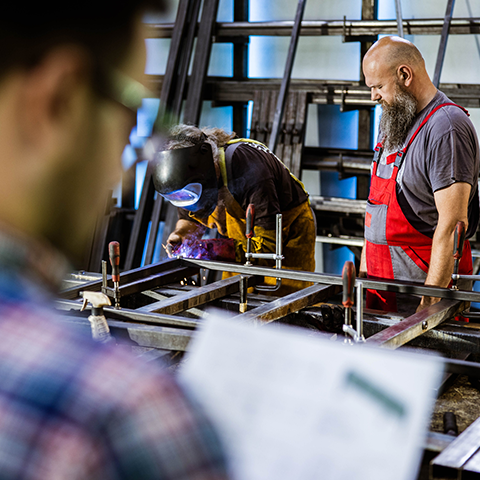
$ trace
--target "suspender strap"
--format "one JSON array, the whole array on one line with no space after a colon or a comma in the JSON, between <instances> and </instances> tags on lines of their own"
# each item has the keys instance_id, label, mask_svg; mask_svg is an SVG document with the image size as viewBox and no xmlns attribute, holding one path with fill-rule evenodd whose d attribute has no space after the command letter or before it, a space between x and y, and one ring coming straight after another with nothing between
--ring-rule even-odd
<instances>
[{"instance_id":1,"label":"suspender strap","mask_svg":"<svg viewBox=\"0 0 480 480\"><path fill-rule=\"evenodd\" d=\"M235 149L242 143L238 142L231 144L230 142L226 145L229 147L224 149L225 155L225 167L226 165L227 180L232 178L232 159ZM225 183L225 185L228 189L228 180Z\"/></svg>"},{"instance_id":2,"label":"suspender strap","mask_svg":"<svg viewBox=\"0 0 480 480\"><path fill-rule=\"evenodd\" d=\"M441 108L445 106L455 106L461 109L465 112L468 117L470 115L469 114L467 110L461 106L457 104L453 103L443 103L434 108L425 118L414 133L406 146L403 150L404 150L405 153L406 151L417 135L418 133L425 124L434 113Z\"/></svg>"},{"instance_id":3,"label":"suspender strap","mask_svg":"<svg viewBox=\"0 0 480 480\"><path fill-rule=\"evenodd\" d=\"M394 167L395 165L399 169L403 161L406 150L405 148L402 150L398 151L396 157L395 156Z\"/></svg>"},{"instance_id":4,"label":"suspender strap","mask_svg":"<svg viewBox=\"0 0 480 480\"><path fill-rule=\"evenodd\" d=\"M407 144L402 150L398 152L395 161L395 166L400 167L404 159L406 152L416 137L419 132L426 123L435 112L441 108L447 106L455 106L463 110L468 117L470 113L463 107L455 103L450 102L448 103L444 103L439 105L432 110L425 118L411 137Z\"/></svg>"}]
</instances>

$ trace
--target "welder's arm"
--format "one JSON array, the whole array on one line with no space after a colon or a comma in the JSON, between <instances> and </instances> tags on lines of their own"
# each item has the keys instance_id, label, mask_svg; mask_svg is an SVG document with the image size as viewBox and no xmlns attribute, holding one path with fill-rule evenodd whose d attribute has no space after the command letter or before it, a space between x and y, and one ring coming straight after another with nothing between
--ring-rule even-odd
<instances>
[{"instance_id":1,"label":"welder's arm","mask_svg":"<svg viewBox=\"0 0 480 480\"><path fill-rule=\"evenodd\" d=\"M167 240L167 246L176 247L180 245L187 238L201 238L206 229L204 226L194 221L183 219L178 219L175 229L169 236ZM168 252L170 257L171 255L167 249L167 254Z\"/></svg>"},{"instance_id":2,"label":"welder's arm","mask_svg":"<svg viewBox=\"0 0 480 480\"><path fill-rule=\"evenodd\" d=\"M468 228L468 204L471 187L470 184L463 182L457 182L446 188L439 190L434 193L435 204L438 212L438 223L433 238L430 265L425 285L444 287L448 287L450 282L454 264L453 253L454 232L457 221L463 221ZM423 296L417 311L419 311L433 304L438 302L441 298L429 297Z\"/></svg>"}]
</instances>

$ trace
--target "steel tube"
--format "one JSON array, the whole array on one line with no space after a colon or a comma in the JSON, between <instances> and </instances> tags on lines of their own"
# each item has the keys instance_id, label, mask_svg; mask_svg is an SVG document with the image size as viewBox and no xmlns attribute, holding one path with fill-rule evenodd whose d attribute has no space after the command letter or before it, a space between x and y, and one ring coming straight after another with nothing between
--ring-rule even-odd
<instances>
[{"instance_id":1,"label":"steel tube","mask_svg":"<svg viewBox=\"0 0 480 480\"><path fill-rule=\"evenodd\" d=\"M245 288L251 287L257 283L253 277L237 275L223 280L218 281L175 296L170 298L152 303L138 309L139 312L145 312L167 314L172 315L189 309L193 307L197 307L234 293L238 292L240 288L240 283L242 279L245 283Z\"/></svg>"},{"instance_id":2,"label":"steel tube","mask_svg":"<svg viewBox=\"0 0 480 480\"><path fill-rule=\"evenodd\" d=\"M465 375L476 378L480 379L480 364L475 362L467 361L458 359L446 358L444 359L445 365L445 372L452 374Z\"/></svg>"},{"instance_id":3,"label":"steel tube","mask_svg":"<svg viewBox=\"0 0 480 480\"><path fill-rule=\"evenodd\" d=\"M282 220L282 214L277 214L276 217L276 269L280 270L282 266L282 244L283 236L282 227L283 229Z\"/></svg>"},{"instance_id":4,"label":"steel tube","mask_svg":"<svg viewBox=\"0 0 480 480\"><path fill-rule=\"evenodd\" d=\"M268 259L278 261L280 257L278 257L278 254L268 253L251 253L248 258L259 259Z\"/></svg>"},{"instance_id":5,"label":"steel tube","mask_svg":"<svg viewBox=\"0 0 480 480\"><path fill-rule=\"evenodd\" d=\"M397 23L398 27L398 36L403 38L404 36L403 21L402 15L401 0L395 0L396 16Z\"/></svg>"},{"instance_id":6,"label":"steel tube","mask_svg":"<svg viewBox=\"0 0 480 480\"><path fill-rule=\"evenodd\" d=\"M468 467L468 462L472 460L477 454L480 441L480 419L478 419L473 423L446 448L436 457L431 461L431 474L430 478L438 479L449 478L478 478L478 469L473 469L477 474L468 476L472 469Z\"/></svg>"},{"instance_id":7,"label":"steel tube","mask_svg":"<svg viewBox=\"0 0 480 480\"><path fill-rule=\"evenodd\" d=\"M243 37L251 35L262 36L291 36L295 21L273 21L271 22L217 22L216 27L216 41L231 41L232 37ZM346 24L349 36L355 36L386 34L398 34L398 20L347 20ZM344 32L344 20L318 20L302 20L300 32L301 36L330 36L335 35L342 36ZM432 19L403 19L404 29L408 35L417 35L422 34L437 35L442 33L445 18L434 18ZM450 34L471 34L480 33L480 18L460 18L452 19L450 27ZM173 23L150 24L147 31L148 38L168 38L172 37Z\"/></svg>"},{"instance_id":8,"label":"steel tube","mask_svg":"<svg viewBox=\"0 0 480 480\"><path fill-rule=\"evenodd\" d=\"M129 321L155 325L184 328L188 328L192 329L196 327L198 322L189 318L163 314L156 314L144 312L138 310L124 309L119 310L112 307L104 307L105 315L107 319L112 318L122 321ZM70 300L61 300L56 300L55 305L57 309L67 311L69 310L80 311L82 304L76 301Z\"/></svg>"},{"instance_id":9,"label":"steel tube","mask_svg":"<svg viewBox=\"0 0 480 480\"><path fill-rule=\"evenodd\" d=\"M438 88L439 86L441 73L445 56L449 32L452 19L453 11L455 0L448 0L446 10L444 22L442 29L441 38L439 46L434 74L432 82Z\"/></svg>"},{"instance_id":10,"label":"steel tube","mask_svg":"<svg viewBox=\"0 0 480 480\"><path fill-rule=\"evenodd\" d=\"M455 280L463 279L468 280L472 280L477 281L475 280L480 280L480 275L468 275L456 274L452 274L452 279Z\"/></svg>"},{"instance_id":11,"label":"steel tube","mask_svg":"<svg viewBox=\"0 0 480 480\"><path fill-rule=\"evenodd\" d=\"M160 275L168 270L177 269L182 266L181 262L176 258L172 258L162 262L133 269L122 272L122 279L125 283L129 283L138 280L154 275ZM59 297L69 299L73 299L78 297L80 291L100 291L102 286L102 278L91 281L65 289L59 292ZM108 277L109 286L113 286L113 283L109 274Z\"/></svg>"},{"instance_id":12,"label":"steel tube","mask_svg":"<svg viewBox=\"0 0 480 480\"><path fill-rule=\"evenodd\" d=\"M363 283L357 281L356 290L356 324L358 339L358 341L364 341L363 326Z\"/></svg>"},{"instance_id":13,"label":"steel tube","mask_svg":"<svg viewBox=\"0 0 480 480\"><path fill-rule=\"evenodd\" d=\"M232 263L182 258L181 263L195 265L199 267L213 270L239 273L251 275L256 275L318 283L337 285L342 285L342 280L341 275L327 274L286 269L278 270L266 267L250 266L246 266ZM362 278L363 288L372 289L402 293L413 295L428 296L451 299L458 301L480 302L480 292L465 291L463 290L453 291L447 288L427 286L410 282L394 280L375 280Z\"/></svg>"},{"instance_id":14,"label":"steel tube","mask_svg":"<svg viewBox=\"0 0 480 480\"><path fill-rule=\"evenodd\" d=\"M261 322L262 323L268 323L278 319L319 302L324 301L336 293L340 292L340 287L329 285L314 285L298 291L272 301L235 317L236 320Z\"/></svg>"},{"instance_id":15,"label":"steel tube","mask_svg":"<svg viewBox=\"0 0 480 480\"><path fill-rule=\"evenodd\" d=\"M291 78L296 51L300 34L300 30L306 3L306 0L299 0L292 30L291 38L283 77L276 106L268 148L273 152L275 152L277 146L281 128L283 116Z\"/></svg>"},{"instance_id":16,"label":"steel tube","mask_svg":"<svg viewBox=\"0 0 480 480\"><path fill-rule=\"evenodd\" d=\"M445 299L421 311L414 314L402 321L376 334L369 337L366 341L367 343L384 347L395 349L405 344L429 330L437 326L444 321L451 318L457 313L464 310L466 306L461 302Z\"/></svg>"}]
</instances>

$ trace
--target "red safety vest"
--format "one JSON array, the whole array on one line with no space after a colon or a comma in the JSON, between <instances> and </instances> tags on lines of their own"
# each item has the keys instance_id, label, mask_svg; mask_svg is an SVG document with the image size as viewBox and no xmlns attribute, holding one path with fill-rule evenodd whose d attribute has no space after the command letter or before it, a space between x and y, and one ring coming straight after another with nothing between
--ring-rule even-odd
<instances>
[{"instance_id":1,"label":"red safety vest","mask_svg":"<svg viewBox=\"0 0 480 480\"><path fill-rule=\"evenodd\" d=\"M409 280L423 282L428 272L432 245L432 239L414 228L404 214L398 201L397 194L397 176L408 149L420 130L437 110L447 105L454 105L469 113L462 107L453 103L444 103L433 109L422 122L403 149L387 157L387 164L394 163L391 177L387 179L377 176L377 168L381 155L382 143L377 144L374 156L370 190L366 211L365 222L366 256L368 277L373 278L393 279L398 278L395 273L400 271L409 273ZM366 308L397 312L396 296L394 292L367 290ZM472 261L470 244L466 240L459 268L459 274L472 274Z\"/></svg>"}]
</instances>

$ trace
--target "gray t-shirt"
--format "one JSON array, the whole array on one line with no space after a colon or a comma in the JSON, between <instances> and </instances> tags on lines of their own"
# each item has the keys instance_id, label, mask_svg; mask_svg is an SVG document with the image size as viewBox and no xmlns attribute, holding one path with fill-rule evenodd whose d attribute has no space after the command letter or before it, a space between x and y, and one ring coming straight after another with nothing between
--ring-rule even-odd
<instances>
[{"instance_id":1,"label":"gray t-shirt","mask_svg":"<svg viewBox=\"0 0 480 480\"><path fill-rule=\"evenodd\" d=\"M468 213L469 224L467 234L468 238L474 234L478 225L479 210L478 189L479 163L479 148L478 139L473 124L463 110L455 106L444 106L435 112L421 129L408 149L398 175L397 193L398 201L406 217L415 228L426 235L432 238L438 221L438 215L434 200L434 192L458 182L466 182L472 186L469 202ZM419 113L407 137L407 142L427 115L438 105L453 102L439 90L430 103ZM386 165L386 157L390 152L383 152L376 174L383 178L390 178L394 164ZM378 139L382 138L381 131Z\"/></svg>"}]
</instances>

